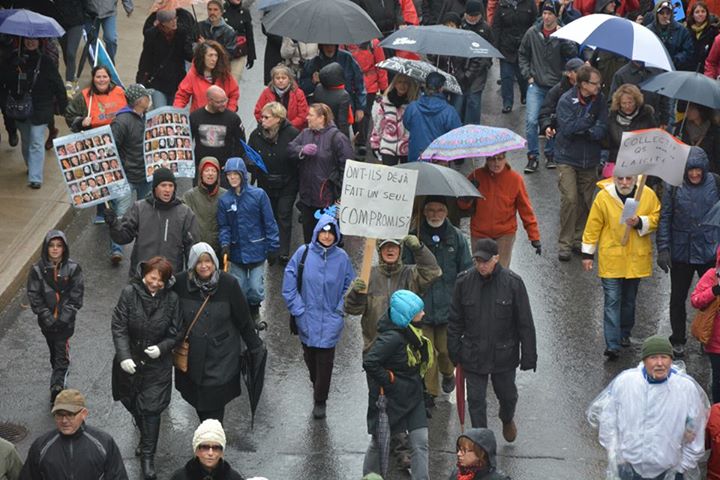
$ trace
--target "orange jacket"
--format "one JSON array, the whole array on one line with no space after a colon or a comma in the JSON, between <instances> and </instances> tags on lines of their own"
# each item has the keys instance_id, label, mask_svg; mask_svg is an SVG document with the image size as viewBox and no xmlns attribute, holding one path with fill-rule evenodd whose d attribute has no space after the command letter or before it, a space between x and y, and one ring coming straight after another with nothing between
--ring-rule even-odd
<instances>
[{"instance_id":1,"label":"orange jacket","mask_svg":"<svg viewBox=\"0 0 720 480\"><path fill-rule=\"evenodd\" d=\"M508 166L498 174L494 174L485 167L478 168L469 175L468 179L477 185L479 190L485 198L476 200L475 212L471 218L470 227L472 237L497 238L504 235L513 234L517 231L517 214L519 213L530 241L540 240L538 225L522 176ZM469 209L472 205L472 201L458 200L458 206L462 209Z\"/></svg>"},{"instance_id":2,"label":"orange jacket","mask_svg":"<svg viewBox=\"0 0 720 480\"><path fill-rule=\"evenodd\" d=\"M706 427L705 439L706 445L706 449L711 450L707 465L707 480L720 480L720 403L715 403L711 408L709 418Z\"/></svg>"}]
</instances>

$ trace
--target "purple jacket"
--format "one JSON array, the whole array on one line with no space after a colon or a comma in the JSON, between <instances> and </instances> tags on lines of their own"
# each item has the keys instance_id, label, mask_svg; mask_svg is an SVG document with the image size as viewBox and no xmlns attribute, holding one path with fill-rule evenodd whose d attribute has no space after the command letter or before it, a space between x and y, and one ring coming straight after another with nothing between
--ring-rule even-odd
<instances>
[{"instance_id":1,"label":"purple jacket","mask_svg":"<svg viewBox=\"0 0 720 480\"><path fill-rule=\"evenodd\" d=\"M338 130L335 124L331 124L318 131L308 128L304 129L288 146L288 153L298 159L299 181L299 198L302 203L310 207L325 207L335 202L340 196L340 191L346 159L354 159L354 153L348 137ZM318 148L316 155L306 157L300 153L302 148L305 144L316 144Z\"/></svg>"}]
</instances>

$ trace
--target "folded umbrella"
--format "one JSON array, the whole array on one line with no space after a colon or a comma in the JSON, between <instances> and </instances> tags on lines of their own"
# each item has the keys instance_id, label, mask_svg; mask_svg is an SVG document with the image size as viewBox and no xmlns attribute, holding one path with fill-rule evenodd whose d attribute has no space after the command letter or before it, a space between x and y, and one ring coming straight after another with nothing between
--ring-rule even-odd
<instances>
[{"instance_id":1,"label":"folded umbrella","mask_svg":"<svg viewBox=\"0 0 720 480\"><path fill-rule=\"evenodd\" d=\"M285 3L274 8L263 18L262 22L267 32L275 35L289 37L297 41L310 43L333 44L360 44L383 36L372 19L361 7L349 0L290 0Z\"/></svg>"},{"instance_id":2,"label":"folded umbrella","mask_svg":"<svg viewBox=\"0 0 720 480\"><path fill-rule=\"evenodd\" d=\"M246 388L249 400L251 412L251 429L254 428L254 417L264 385L264 381L267 358L267 350L264 344L251 350L246 348L241 357L241 375Z\"/></svg>"},{"instance_id":3,"label":"folded umbrella","mask_svg":"<svg viewBox=\"0 0 720 480\"><path fill-rule=\"evenodd\" d=\"M55 19L24 9L5 9L0 11L0 33L31 38L53 38L62 37L66 32Z\"/></svg>"},{"instance_id":4,"label":"folded umbrella","mask_svg":"<svg viewBox=\"0 0 720 480\"><path fill-rule=\"evenodd\" d=\"M611 52L632 60L641 61L650 66L670 71L674 70L673 62L662 42L655 33L644 26L624 18L603 14L593 14L579 18L554 32L551 36L572 41Z\"/></svg>"},{"instance_id":5,"label":"folded umbrella","mask_svg":"<svg viewBox=\"0 0 720 480\"><path fill-rule=\"evenodd\" d=\"M477 188L461 173L447 166L439 165L421 161L399 165L395 168L414 170L418 171L418 175L415 196L420 196L433 195L455 197L477 197L484 198Z\"/></svg>"},{"instance_id":6,"label":"folded umbrella","mask_svg":"<svg viewBox=\"0 0 720 480\"><path fill-rule=\"evenodd\" d=\"M652 77L639 85L642 90L657 93L661 95L675 99L688 101L697 104L703 105L713 109L720 109L720 85L717 80L712 79L696 72L682 71L674 71L670 72L665 72Z\"/></svg>"},{"instance_id":7,"label":"folded umbrella","mask_svg":"<svg viewBox=\"0 0 720 480\"><path fill-rule=\"evenodd\" d=\"M422 160L433 160L450 161L465 158L493 156L507 151L525 148L526 143L525 139L511 130L504 128L469 124L452 130L434 140L421 155Z\"/></svg>"},{"instance_id":8,"label":"folded umbrella","mask_svg":"<svg viewBox=\"0 0 720 480\"><path fill-rule=\"evenodd\" d=\"M410 26L398 30L380 42L380 47L426 54L451 56L469 58L479 58L483 57L504 58L501 53L479 34L469 30L456 29L440 25L430 26Z\"/></svg>"},{"instance_id":9,"label":"folded umbrella","mask_svg":"<svg viewBox=\"0 0 720 480\"><path fill-rule=\"evenodd\" d=\"M446 80L444 88L447 92L458 94L462 94L462 89L454 76L449 74L426 62L394 56L390 58L377 63L376 66L386 70L405 75L423 84L427 76L430 72L437 72L443 75Z\"/></svg>"},{"instance_id":10,"label":"folded umbrella","mask_svg":"<svg viewBox=\"0 0 720 480\"><path fill-rule=\"evenodd\" d=\"M391 434L389 422L389 418L387 412L387 398L382 387L376 403L378 410L378 414L375 437L378 447L380 455L381 474L383 478L387 478L389 463L390 440Z\"/></svg>"}]
</instances>

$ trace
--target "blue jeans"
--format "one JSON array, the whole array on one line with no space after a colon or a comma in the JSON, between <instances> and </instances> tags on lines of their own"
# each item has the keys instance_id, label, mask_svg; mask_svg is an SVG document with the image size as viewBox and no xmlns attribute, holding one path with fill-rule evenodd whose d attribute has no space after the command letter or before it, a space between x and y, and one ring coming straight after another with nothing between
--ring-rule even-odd
<instances>
[{"instance_id":1,"label":"blue jeans","mask_svg":"<svg viewBox=\"0 0 720 480\"><path fill-rule=\"evenodd\" d=\"M528 155L539 156L539 141L538 137L539 129L539 125L538 121L540 109L549 88L541 87L534 84L529 84L527 91L526 118L526 136L528 147Z\"/></svg>"},{"instance_id":2,"label":"blue jeans","mask_svg":"<svg viewBox=\"0 0 720 480\"><path fill-rule=\"evenodd\" d=\"M455 108L459 115L463 124L463 125L472 124L480 125L481 107L482 91L460 95L454 94L451 99L453 107Z\"/></svg>"},{"instance_id":3,"label":"blue jeans","mask_svg":"<svg viewBox=\"0 0 720 480\"><path fill-rule=\"evenodd\" d=\"M167 106L172 104L172 101L168 102L168 98L164 93L158 90L154 89L150 89L152 102L151 110Z\"/></svg>"},{"instance_id":4,"label":"blue jeans","mask_svg":"<svg viewBox=\"0 0 720 480\"><path fill-rule=\"evenodd\" d=\"M117 38L118 40L116 21L116 16L114 15L101 19L95 19L94 23L89 21L85 25L85 30L88 36L88 41L94 48L97 37L101 27L103 31L103 41L110 58L114 63L117 50Z\"/></svg>"},{"instance_id":5,"label":"blue jeans","mask_svg":"<svg viewBox=\"0 0 720 480\"><path fill-rule=\"evenodd\" d=\"M123 216L132 205L133 203L133 192L135 192L137 200L144 199L152 190L152 184L145 182L138 183L128 182L131 188L130 194L110 201L111 206L115 211L118 218ZM122 246L111 241L110 242L111 254L116 253L122 254Z\"/></svg>"},{"instance_id":6,"label":"blue jeans","mask_svg":"<svg viewBox=\"0 0 720 480\"><path fill-rule=\"evenodd\" d=\"M620 350L620 339L629 337L635 321L635 315L636 297L640 281L639 278L632 279L618 278L601 278L604 295L604 332L607 350Z\"/></svg>"},{"instance_id":7,"label":"blue jeans","mask_svg":"<svg viewBox=\"0 0 720 480\"><path fill-rule=\"evenodd\" d=\"M237 279L250 307L251 306L259 306L264 299L264 274L265 266L264 262L253 268L244 268L230 261L230 273Z\"/></svg>"},{"instance_id":8,"label":"blue jeans","mask_svg":"<svg viewBox=\"0 0 720 480\"><path fill-rule=\"evenodd\" d=\"M521 97L526 97L528 86L527 81L521 74L518 64L506 61L501 59L500 64L501 90L501 94L503 102L503 107L512 107L514 102L514 80L516 80L520 89Z\"/></svg>"},{"instance_id":9,"label":"blue jeans","mask_svg":"<svg viewBox=\"0 0 720 480\"><path fill-rule=\"evenodd\" d=\"M21 149L24 161L28 169L28 183L43 183L43 175L45 152L44 148L45 138L45 132L48 127L46 124L40 125L32 125L30 121L17 121L16 123L21 139Z\"/></svg>"}]
</instances>

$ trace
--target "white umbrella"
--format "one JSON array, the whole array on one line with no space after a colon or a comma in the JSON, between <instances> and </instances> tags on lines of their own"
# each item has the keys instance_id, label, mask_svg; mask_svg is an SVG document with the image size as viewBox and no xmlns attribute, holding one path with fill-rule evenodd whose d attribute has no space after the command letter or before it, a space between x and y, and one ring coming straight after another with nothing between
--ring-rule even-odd
<instances>
[{"instance_id":1,"label":"white umbrella","mask_svg":"<svg viewBox=\"0 0 720 480\"><path fill-rule=\"evenodd\" d=\"M641 61L647 65L669 71L675 71L671 58L659 38L648 28L635 22L619 17L603 14L592 14L574 21L554 32L551 36L598 48L623 56L632 60Z\"/></svg>"}]
</instances>

